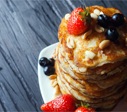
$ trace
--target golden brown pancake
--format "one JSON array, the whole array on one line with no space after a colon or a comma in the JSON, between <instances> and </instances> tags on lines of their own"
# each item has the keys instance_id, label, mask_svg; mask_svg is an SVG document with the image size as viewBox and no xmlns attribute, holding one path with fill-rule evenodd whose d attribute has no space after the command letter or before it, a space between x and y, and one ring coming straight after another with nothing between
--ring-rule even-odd
<instances>
[{"instance_id":1,"label":"golden brown pancake","mask_svg":"<svg viewBox=\"0 0 127 112\"><path fill-rule=\"evenodd\" d=\"M103 110L108 109L112 109L126 93L127 91L126 87L127 81L127 30L127 26L126 17L125 20L125 24L117 28L118 34L119 32L119 37L117 41L113 42L108 40L109 43L105 48L103 43L108 41L105 35L105 33L106 29L100 27L100 25L98 28L97 20L93 18L92 19L91 26L87 31L82 34L77 36L69 34L67 27L68 20L64 17L61 22L59 27L58 36L59 42L54 54L55 54L55 66L57 77L57 81L60 88L62 94L66 94L68 93L73 95L79 102L83 102L88 103L91 107L95 108L99 108ZM121 13L118 9L114 8L105 8L101 6L90 6L89 9L90 9L90 13L94 13L96 9L105 14L108 16L111 16L116 13Z\"/></svg>"}]
</instances>

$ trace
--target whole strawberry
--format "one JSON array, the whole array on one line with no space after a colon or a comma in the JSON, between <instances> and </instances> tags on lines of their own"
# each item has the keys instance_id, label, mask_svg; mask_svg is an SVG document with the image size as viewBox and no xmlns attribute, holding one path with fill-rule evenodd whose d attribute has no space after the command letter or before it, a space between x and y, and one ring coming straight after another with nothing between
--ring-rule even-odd
<instances>
[{"instance_id":1,"label":"whole strawberry","mask_svg":"<svg viewBox=\"0 0 127 112\"><path fill-rule=\"evenodd\" d=\"M53 100L49 102L44 104L41 106L41 110L44 112L74 112L75 108L76 110L75 101L72 95L68 94L66 94L61 96L60 96Z\"/></svg>"},{"instance_id":2,"label":"whole strawberry","mask_svg":"<svg viewBox=\"0 0 127 112\"><path fill-rule=\"evenodd\" d=\"M83 33L88 30L90 24L90 20L91 20L89 11L83 8L79 7L75 9L72 11L72 12L67 24L67 29L70 34L75 35L79 35Z\"/></svg>"},{"instance_id":3,"label":"whole strawberry","mask_svg":"<svg viewBox=\"0 0 127 112\"><path fill-rule=\"evenodd\" d=\"M76 112L96 112L93 108L89 108L81 106L82 107L78 107L75 111Z\"/></svg>"}]
</instances>

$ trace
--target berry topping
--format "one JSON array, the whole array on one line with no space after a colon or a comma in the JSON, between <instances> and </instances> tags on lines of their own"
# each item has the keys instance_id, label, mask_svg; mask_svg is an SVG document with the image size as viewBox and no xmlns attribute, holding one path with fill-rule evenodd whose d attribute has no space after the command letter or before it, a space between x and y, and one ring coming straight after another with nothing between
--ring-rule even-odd
<instances>
[{"instance_id":1,"label":"berry topping","mask_svg":"<svg viewBox=\"0 0 127 112\"><path fill-rule=\"evenodd\" d=\"M116 41L118 39L119 35L116 29L117 28L112 27L108 29L107 30L105 34L106 38L111 41Z\"/></svg>"},{"instance_id":2,"label":"berry topping","mask_svg":"<svg viewBox=\"0 0 127 112\"><path fill-rule=\"evenodd\" d=\"M115 13L112 17L110 17L104 14L99 15L97 20L98 24L99 25L107 29L107 31L105 33L106 38L110 40L111 41L116 41L118 39L119 35L119 34L116 29L116 27L118 27L124 24L125 20L124 19L124 15L119 13Z\"/></svg>"},{"instance_id":3,"label":"berry topping","mask_svg":"<svg viewBox=\"0 0 127 112\"><path fill-rule=\"evenodd\" d=\"M42 57L39 61L39 64L43 67L44 67L50 64L50 62L46 57Z\"/></svg>"},{"instance_id":4,"label":"berry topping","mask_svg":"<svg viewBox=\"0 0 127 112\"><path fill-rule=\"evenodd\" d=\"M110 17L104 14L100 14L102 15L99 15L97 20L98 24L99 25L105 28L108 28L110 24Z\"/></svg>"},{"instance_id":5,"label":"berry topping","mask_svg":"<svg viewBox=\"0 0 127 112\"><path fill-rule=\"evenodd\" d=\"M124 15L119 13L117 13L113 15L112 18L113 26L118 27L124 24L125 20L124 19Z\"/></svg>"},{"instance_id":6,"label":"berry topping","mask_svg":"<svg viewBox=\"0 0 127 112\"><path fill-rule=\"evenodd\" d=\"M84 102L80 102L80 103L75 105L78 107L74 112L96 112L95 109L91 108L89 104Z\"/></svg>"},{"instance_id":7,"label":"berry topping","mask_svg":"<svg viewBox=\"0 0 127 112\"><path fill-rule=\"evenodd\" d=\"M41 108L42 111L45 112L74 112L75 108L76 110L75 101L72 95L68 94L63 94L65 95L62 95L51 101L42 105Z\"/></svg>"},{"instance_id":8,"label":"berry topping","mask_svg":"<svg viewBox=\"0 0 127 112\"><path fill-rule=\"evenodd\" d=\"M44 72L47 76L51 75L55 73L55 68L53 66L49 65L44 67Z\"/></svg>"},{"instance_id":9,"label":"berry topping","mask_svg":"<svg viewBox=\"0 0 127 112\"><path fill-rule=\"evenodd\" d=\"M81 106L82 107L78 107L75 111L76 112L97 112L92 108L88 108Z\"/></svg>"},{"instance_id":10,"label":"berry topping","mask_svg":"<svg viewBox=\"0 0 127 112\"><path fill-rule=\"evenodd\" d=\"M53 58L49 58L50 64L52 66L54 66L55 60Z\"/></svg>"},{"instance_id":11,"label":"berry topping","mask_svg":"<svg viewBox=\"0 0 127 112\"><path fill-rule=\"evenodd\" d=\"M47 59L46 57L42 57L41 59L40 57L39 63L43 68L44 73L48 76L54 74L55 73L55 69L54 66L55 60L52 58Z\"/></svg>"},{"instance_id":12,"label":"berry topping","mask_svg":"<svg viewBox=\"0 0 127 112\"><path fill-rule=\"evenodd\" d=\"M80 7L75 9L72 11L72 12L70 17L68 21L67 28L68 32L73 35L79 35L83 33L88 30L90 23L91 19L89 11L86 9Z\"/></svg>"}]
</instances>

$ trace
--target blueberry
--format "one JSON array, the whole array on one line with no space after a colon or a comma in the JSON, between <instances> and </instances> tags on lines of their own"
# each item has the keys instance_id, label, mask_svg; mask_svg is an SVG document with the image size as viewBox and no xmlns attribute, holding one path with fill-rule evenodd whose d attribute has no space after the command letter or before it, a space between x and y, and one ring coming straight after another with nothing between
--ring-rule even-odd
<instances>
[{"instance_id":1,"label":"blueberry","mask_svg":"<svg viewBox=\"0 0 127 112\"><path fill-rule=\"evenodd\" d=\"M43 67L44 67L50 64L50 62L46 57L42 57L41 59L40 57L39 64Z\"/></svg>"},{"instance_id":2,"label":"blueberry","mask_svg":"<svg viewBox=\"0 0 127 112\"><path fill-rule=\"evenodd\" d=\"M55 73L55 68L53 66L49 65L50 66L45 66L44 69L44 73L48 76L49 76Z\"/></svg>"},{"instance_id":3,"label":"blueberry","mask_svg":"<svg viewBox=\"0 0 127 112\"><path fill-rule=\"evenodd\" d=\"M50 64L52 66L54 66L55 60L53 58L49 58Z\"/></svg>"},{"instance_id":4,"label":"blueberry","mask_svg":"<svg viewBox=\"0 0 127 112\"><path fill-rule=\"evenodd\" d=\"M100 14L102 15L99 15L97 19L98 25L103 26L101 27L108 28L110 26L111 22L109 21L111 21L111 17L108 16L104 14Z\"/></svg>"},{"instance_id":5,"label":"blueberry","mask_svg":"<svg viewBox=\"0 0 127 112\"><path fill-rule=\"evenodd\" d=\"M124 19L124 15L119 13L115 13L112 17L113 26L118 27L124 24L125 20Z\"/></svg>"},{"instance_id":6,"label":"blueberry","mask_svg":"<svg viewBox=\"0 0 127 112\"><path fill-rule=\"evenodd\" d=\"M106 38L111 41L116 41L118 39L119 35L116 29L117 28L111 27L108 29L107 30L105 34Z\"/></svg>"}]
</instances>

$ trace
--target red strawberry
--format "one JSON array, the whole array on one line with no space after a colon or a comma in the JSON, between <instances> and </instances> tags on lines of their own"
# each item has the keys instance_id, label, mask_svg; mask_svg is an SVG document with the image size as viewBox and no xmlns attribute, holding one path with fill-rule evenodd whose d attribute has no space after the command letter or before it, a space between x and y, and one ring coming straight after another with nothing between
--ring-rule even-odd
<instances>
[{"instance_id":1,"label":"red strawberry","mask_svg":"<svg viewBox=\"0 0 127 112\"><path fill-rule=\"evenodd\" d=\"M97 112L92 108L88 108L81 106L82 107L78 107L75 111L76 112Z\"/></svg>"},{"instance_id":2,"label":"red strawberry","mask_svg":"<svg viewBox=\"0 0 127 112\"><path fill-rule=\"evenodd\" d=\"M91 17L90 19L90 15L89 11L83 8L79 7L79 8L74 9L72 12L70 17L68 21L67 28L68 32L73 35L79 35L83 33L87 30L88 30L89 26L89 24Z\"/></svg>"},{"instance_id":3,"label":"red strawberry","mask_svg":"<svg viewBox=\"0 0 127 112\"><path fill-rule=\"evenodd\" d=\"M45 112L74 112L75 108L76 109L74 97L73 99L72 95L66 94L61 96L60 96L53 100L49 102L44 104L41 106L41 110Z\"/></svg>"}]
</instances>

